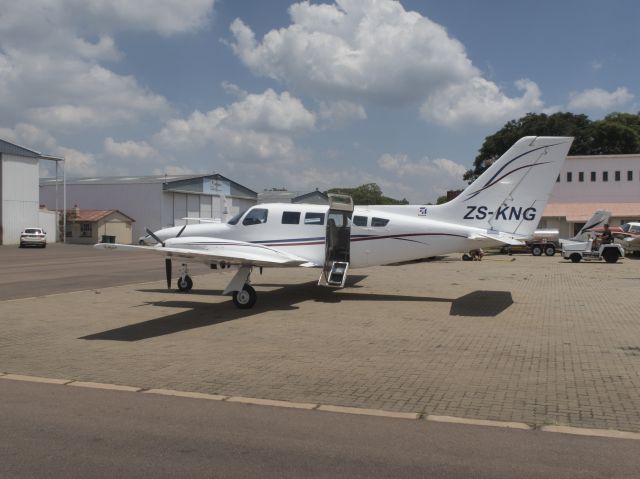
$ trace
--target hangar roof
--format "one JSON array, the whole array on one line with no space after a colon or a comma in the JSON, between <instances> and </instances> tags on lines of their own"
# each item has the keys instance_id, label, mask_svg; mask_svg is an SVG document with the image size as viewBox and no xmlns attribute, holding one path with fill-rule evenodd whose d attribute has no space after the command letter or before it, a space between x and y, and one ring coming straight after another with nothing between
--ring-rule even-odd
<instances>
[{"instance_id":1,"label":"hangar roof","mask_svg":"<svg viewBox=\"0 0 640 479\"><path fill-rule=\"evenodd\" d=\"M26 157L37 159L46 159L56 161L64 161L60 158L42 154L36 151L30 149L2 139L0 139L0 154L5 154Z\"/></svg>"},{"instance_id":2,"label":"hangar roof","mask_svg":"<svg viewBox=\"0 0 640 479\"><path fill-rule=\"evenodd\" d=\"M206 175L162 175L140 176L114 176L88 177L67 179L67 185L83 185L98 184L102 185L123 184L163 184L164 190L180 190L182 186L192 183L200 182L204 179L221 180L226 181L252 196L257 196L256 192L220 174L215 173ZM52 185L56 183L56 178L43 178L39 181L41 186Z\"/></svg>"}]
</instances>

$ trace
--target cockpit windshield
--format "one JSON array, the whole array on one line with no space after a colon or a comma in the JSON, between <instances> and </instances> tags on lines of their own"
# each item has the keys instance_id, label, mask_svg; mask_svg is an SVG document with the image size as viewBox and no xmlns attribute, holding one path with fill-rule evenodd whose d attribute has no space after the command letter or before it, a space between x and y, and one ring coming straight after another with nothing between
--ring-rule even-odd
<instances>
[{"instance_id":1,"label":"cockpit windshield","mask_svg":"<svg viewBox=\"0 0 640 479\"><path fill-rule=\"evenodd\" d=\"M235 225L239 222L240 218L244 215L247 210L244 210L239 213L235 215L230 219L226 222L228 223L226 224Z\"/></svg>"}]
</instances>

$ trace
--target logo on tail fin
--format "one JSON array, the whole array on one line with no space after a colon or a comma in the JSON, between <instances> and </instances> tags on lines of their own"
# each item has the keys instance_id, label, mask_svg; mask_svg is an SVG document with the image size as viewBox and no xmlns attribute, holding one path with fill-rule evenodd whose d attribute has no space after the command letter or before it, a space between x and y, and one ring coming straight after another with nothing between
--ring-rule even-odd
<instances>
[{"instance_id":1,"label":"logo on tail fin","mask_svg":"<svg viewBox=\"0 0 640 479\"><path fill-rule=\"evenodd\" d=\"M464 201L467 201L473 198L483 191L491 187L513 173L523 169L550 163L551 162L543 162L526 165L513 169L503 174L503 170L515 161L531 153L554 146L561 144L562 143L554 143L556 144L542 146L521 154L508 161L479 189L468 194Z\"/></svg>"}]
</instances>

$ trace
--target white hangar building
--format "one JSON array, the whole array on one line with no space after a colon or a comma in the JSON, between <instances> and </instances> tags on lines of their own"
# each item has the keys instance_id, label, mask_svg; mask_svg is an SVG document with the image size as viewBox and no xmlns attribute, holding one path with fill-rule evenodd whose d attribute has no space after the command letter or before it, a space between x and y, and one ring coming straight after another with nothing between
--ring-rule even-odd
<instances>
[{"instance_id":1,"label":"white hangar building","mask_svg":"<svg viewBox=\"0 0 640 479\"><path fill-rule=\"evenodd\" d=\"M134 219L132 235L134 243L145 234L145 228L156 230L164 227L181 225L195 222L184 218L205 218L224 219L240 212L257 203L257 193L219 174L209 175L176 175L82 178L67 180L67 206L72 207L77 205L80 209L117 210ZM51 179L42 179L40 183L40 202L50 207L55 201L55 182Z\"/></svg>"},{"instance_id":2,"label":"white hangar building","mask_svg":"<svg viewBox=\"0 0 640 479\"><path fill-rule=\"evenodd\" d=\"M616 226L627 222L640 220L640 154L621 155L568 156L557 180L539 225L540 228L554 228L560 230L560 237L570 237L580 229L596 210L605 209L613 212L609 223Z\"/></svg>"},{"instance_id":3,"label":"white hangar building","mask_svg":"<svg viewBox=\"0 0 640 479\"><path fill-rule=\"evenodd\" d=\"M24 147L0 139L0 244L18 244L20 240L20 233L27 227L40 227L46 230L48 241L55 242L57 229L56 213L52 211L41 211L38 187L39 177L39 160L46 160L60 162L64 159L41 154ZM51 207L53 210L56 206L55 198ZM52 183L55 189L55 179L52 179Z\"/></svg>"}]
</instances>

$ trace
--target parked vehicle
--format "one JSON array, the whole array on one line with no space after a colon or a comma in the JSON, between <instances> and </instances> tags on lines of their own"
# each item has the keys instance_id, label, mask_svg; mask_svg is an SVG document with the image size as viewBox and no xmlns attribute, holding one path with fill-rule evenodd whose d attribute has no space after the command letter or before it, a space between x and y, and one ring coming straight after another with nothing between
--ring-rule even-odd
<instances>
[{"instance_id":1,"label":"parked vehicle","mask_svg":"<svg viewBox=\"0 0 640 479\"><path fill-rule=\"evenodd\" d=\"M31 245L32 246L39 246L42 248L46 248L46 232L39 228L27 228L20 234L20 248Z\"/></svg>"},{"instance_id":2,"label":"parked vehicle","mask_svg":"<svg viewBox=\"0 0 640 479\"><path fill-rule=\"evenodd\" d=\"M617 262L619 258L624 258L624 249L618 244L602 244L593 250L594 239L589 239L588 241L580 242L564 242L562 246L562 254L563 258L568 259L575 263L582 261L600 261L604 260L608 263L613 263Z\"/></svg>"}]
</instances>

